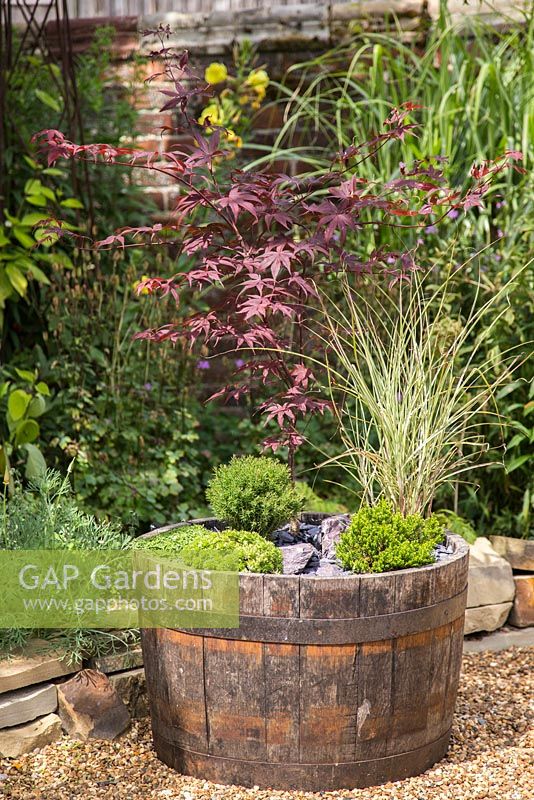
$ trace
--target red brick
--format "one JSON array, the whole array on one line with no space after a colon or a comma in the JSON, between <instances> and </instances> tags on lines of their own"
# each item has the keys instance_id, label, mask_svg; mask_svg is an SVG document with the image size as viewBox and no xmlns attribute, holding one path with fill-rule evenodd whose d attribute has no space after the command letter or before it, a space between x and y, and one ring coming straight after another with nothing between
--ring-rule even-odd
<instances>
[{"instance_id":1,"label":"red brick","mask_svg":"<svg viewBox=\"0 0 534 800\"><path fill-rule=\"evenodd\" d=\"M284 125L284 108L279 104L276 105L270 105L260 108L253 117L253 128L257 130L264 129L273 129L278 130Z\"/></svg>"},{"instance_id":2,"label":"red brick","mask_svg":"<svg viewBox=\"0 0 534 800\"><path fill-rule=\"evenodd\" d=\"M155 203L158 208L162 211L168 211L168 194L167 192L151 188L147 188L144 193L149 197L151 201Z\"/></svg>"},{"instance_id":3,"label":"red brick","mask_svg":"<svg viewBox=\"0 0 534 800\"><path fill-rule=\"evenodd\" d=\"M508 620L511 625L518 627L523 627L534 626L534 573L532 574L514 575L514 580L516 588L516 593L512 610Z\"/></svg>"},{"instance_id":4,"label":"red brick","mask_svg":"<svg viewBox=\"0 0 534 800\"><path fill-rule=\"evenodd\" d=\"M162 140L163 152L169 152L173 147L184 148L186 151L194 145L194 141L191 135L183 134L185 135L163 135Z\"/></svg>"},{"instance_id":5,"label":"red brick","mask_svg":"<svg viewBox=\"0 0 534 800\"><path fill-rule=\"evenodd\" d=\"M132 137L123 137L121 140L121 146L130 147L141 150L161 152L161 137L157 136L149 137L130 136Z\"/></svg>"},{"instance_id":6,"label":"red brick","mask_svg":"<svg viewBox=\"0 0 534 800\"><path fill-rule=\"evenodd\" d=\"M143 135L149 134L159 135L163 127L171 128L175 128L175 121L173 115L169 113L160 113L156 111L150 112L140 113L136 122L136 129Z\"/></svg>"}]
</instances>

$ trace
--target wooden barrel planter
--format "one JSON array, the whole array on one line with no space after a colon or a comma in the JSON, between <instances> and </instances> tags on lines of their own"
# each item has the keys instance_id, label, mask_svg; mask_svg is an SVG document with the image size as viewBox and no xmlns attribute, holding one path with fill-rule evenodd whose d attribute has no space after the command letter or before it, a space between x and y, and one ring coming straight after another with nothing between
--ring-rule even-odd
<instances>
[{"instance_id":1,"label":"wooden barrel planter","mask_svg":"<svg viewBox=\"0 0 534 800\"><path fill-rule=\"evenodd\" d=\"M146 629L141 632L155 748L160 759L182 773L224 784L316 791L366 787L419 774L444 756L450 735L461 663L467 584L468 546L459 536L447 536L455 551L448 560L417 569L333 578L245 574L240 575L240 628L231 630Z\"/></svg>"}]
</instances>

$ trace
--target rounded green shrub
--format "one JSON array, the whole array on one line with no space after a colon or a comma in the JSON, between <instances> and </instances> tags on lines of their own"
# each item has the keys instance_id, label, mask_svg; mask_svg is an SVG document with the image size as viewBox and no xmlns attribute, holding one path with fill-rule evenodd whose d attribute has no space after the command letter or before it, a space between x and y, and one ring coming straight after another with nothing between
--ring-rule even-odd
<instances>
[{"instance_id":1,"label":"rounded green shrub","mask_svg":"<svg viewBox=\"0 0 534 800\"><path fill-rule=\"evenodd\" d=\"M434 562L433 549L444 538L444 526L434 515L425 520L420 514L403 515L393 511L391 504L383 500L372 506L364 506L353 516L350 525L341 535L336 548L336 555L343 567L356 573L372 572L377 573L425 565Z\"/></svg>"},{"instance_id":2,"label":"rounded green shrub","mask_svg":"<svg viewBox=\"0 0 534 800\"><path fill-rule=\"evenodd\" d=\"M241 530L255 531L267 538L279 527L293 518L302 510L304 499L302 495L293 485L288 467L273 458L246 456L232 458L231 463L217 467L207 489L207 498L215 515L233 528Z\"/></svg>"},{"instance_id":3,"label":"rounded green shrub","mask_svg":"<svg viewBox=\"0 0 534 800\"><path fill-rule=\"evenodd\" d=\"M140 538L136 540L133 545L134 548L156 553L163 557L167 556L171 557L180 553L184 546L188 545L199 535L209 533L208 529L201 525L190 525L183 526L161 533L149 538Z\"/></svg>"},{"instance_id":4,"label":"rounded green shrub","mask_svg":"<svg viewBox=\"0 0 534 800\"><path fill-rule=\"evenodd\" d=\"M199 534L180 551L180 558L184 564L195 569L202 569L260 573L282 573L282 552L271 542L254 532L235 530L226 530L221 532L212 532L208 531Z\"/></svg>"}]
</instances>

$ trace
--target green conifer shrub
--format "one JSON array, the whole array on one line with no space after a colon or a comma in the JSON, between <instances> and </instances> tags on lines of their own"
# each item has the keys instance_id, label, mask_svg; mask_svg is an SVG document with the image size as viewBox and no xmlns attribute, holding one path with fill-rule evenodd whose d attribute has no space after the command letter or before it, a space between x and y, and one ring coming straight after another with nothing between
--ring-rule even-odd
<instances>
[{"instance_id":1,"label":"green conifer shrub","mask_svg":"<svg viewBox=\"0 0 534 800\"><path fill-rule=\"evenodd\" d=\"M383 499L373 506L364 506L354 515L348 528L342 533L336 548L336 556L345 568L356 573L377 573L425 565L434 562L433 548L444 539L444 527L434 515L425 519L418 513L405 516L398 512L394 512L391 504Z\"/></svg>"},{"instance_id":2,"label":"green conifer shrub","mask_svg":"<svg viewBox=\"0 0 534 800\"><path fill-rule=\"evenodd\" d=\"M267 538L280 526L294 518L303 509L304 497L292 483L289 468L273 458L248 456L242 457L234 457L229 464L220 466L216 469L207 489L206 496L215 515L234 529L254 531Z\"/></svg>"}]
</instances>

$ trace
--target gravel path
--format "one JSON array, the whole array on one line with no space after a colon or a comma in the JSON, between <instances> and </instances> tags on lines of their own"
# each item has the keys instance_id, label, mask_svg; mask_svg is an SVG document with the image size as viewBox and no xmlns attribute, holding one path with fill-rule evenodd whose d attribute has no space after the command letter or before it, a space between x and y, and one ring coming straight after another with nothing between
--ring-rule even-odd
<instances>
[{"instance_id":1,"label":"gravel path","mask_svg":"<svg viewBox=\"0 0 534 800\"><path fill-rule=\"evenodd\" d=\"M291 800L327 798L352 798L356 800L482 800L489 797L498 800L531 800L534 796L534 648L465 655L453 738L447 757L423 776L370 789L312 794L225 787L178 775L158 761L151 747L149 727L146 723L138 724L120 741L83 743L65 738L39 752L22 757L18 762L0 761L0 796L20 800L217 800Z\"/></svg>"}]
</instances>

